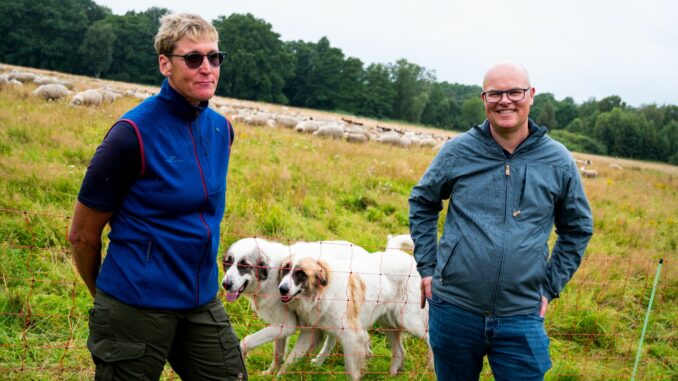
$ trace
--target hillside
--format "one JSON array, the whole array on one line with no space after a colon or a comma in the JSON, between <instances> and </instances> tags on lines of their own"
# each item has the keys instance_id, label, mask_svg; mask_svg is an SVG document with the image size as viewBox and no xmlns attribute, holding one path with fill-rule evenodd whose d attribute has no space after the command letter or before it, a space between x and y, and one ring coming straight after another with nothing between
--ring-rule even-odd
<instances>
[{"instance_id":1,"label":"hillside","mask_svg":"<svg viewBox=\"0 0 678 381\"><path fill-rule=\"evenodd\" d=\"M10 379L91 379L93 369L85 345L90 297L72 268L66 235L75 198L91 155L115 119L140 101L129 95L97 107L70 107L67 99L49 102L32 95L36 84L28 83L21 86L0 85L0 274L3 291L0 295L0 371ZM600 176L583 180L594 214L595 232L582 267L559 300L550 305L546 321L554 364L546 379L587 380L629 379L659 258L664 259L637 378L645 380L667 380L677 378L678 275L675 264L678 244L678 166L578 154L577 159L590 160ZM388 234L407 232L407 197L437 151L427 147L400 148L371 141L363 144L324 139L283 128L256 127L236 122L236 137L228 180L227 209L222 228L222 250L239 238L254 235L284 241L331 239L349 240L371 251L383 249ZM351 119L363 124L446 136L447 132L391 122L375 121L349 116L227 99L215 99L219 103L314 116L318 119ZM336 352L322 368L315 368L305 359L282 379L343 379L343 358ZM434 379L426 365L424 344L408 337L405 372L394 379ZM384 379L390 354L383 333L374 332L366 380ZM243 298L226 306L239 337L263 327ZM19 68L72 81L74 91L103 86L128 90L155 92L156 88ZM253 351L246 360L253 380L273 378L262 374L271 360L271 345ZM169 370L163 379L178 379ZM0 74L16 68L4 65ZM492 379L487 370L482 379Z\"/></svg>"}]
</instances>

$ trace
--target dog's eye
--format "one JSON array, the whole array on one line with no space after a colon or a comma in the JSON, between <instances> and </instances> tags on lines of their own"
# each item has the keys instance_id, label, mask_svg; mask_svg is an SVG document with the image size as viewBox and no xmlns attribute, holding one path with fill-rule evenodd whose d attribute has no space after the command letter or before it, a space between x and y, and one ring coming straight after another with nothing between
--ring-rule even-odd
<instances>
[{"instance_id":1,"label":"dog's eye","mask_svg":"<svg viewBox=\"0 0 678 381\"><path fill-rule=\"evenodd\" d=\"M224 259L224 263L225 267L230 267L233 263L233 258L229 256Z\"/></svg>"},{"instance_id":2,"label":"dog's eye","mask_svg":"<svg viewBox=\"0 0 678 381\"><path fill-rule=\"evenodd\" d=\"M302 270L296 270L294 273L294 277L297 281L301 282L306 280L307 278L307 277L306 273Z\"/></svg>"}]
</instances>

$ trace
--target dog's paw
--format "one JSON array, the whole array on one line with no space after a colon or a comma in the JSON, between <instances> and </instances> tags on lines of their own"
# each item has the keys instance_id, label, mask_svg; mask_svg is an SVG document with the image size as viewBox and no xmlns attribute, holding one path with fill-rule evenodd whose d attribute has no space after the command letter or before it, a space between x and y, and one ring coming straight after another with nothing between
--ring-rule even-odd
<instances>
[{"instance_id":1,"label":"dog's paw","mask_svg":"<svg viewBox=\"0 0 678 381\"><path fill-rule=\"evenodd\" d=\"M319 367L323 365L327 357L328 356L316 356L316 357L310 360L310 361L314 366Z\"/></svg>"}]
</instances>

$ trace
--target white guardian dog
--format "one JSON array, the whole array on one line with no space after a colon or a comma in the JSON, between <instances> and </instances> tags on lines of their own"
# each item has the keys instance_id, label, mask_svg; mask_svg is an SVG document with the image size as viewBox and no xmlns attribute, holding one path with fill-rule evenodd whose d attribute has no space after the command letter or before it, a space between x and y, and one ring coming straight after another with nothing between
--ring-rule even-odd
<instances>
[{"instance_id":1,"label":"white guardian dog","mask_svg":"<svg viewBox=\"0 0 678 381\"><path fill-rule=\"evenodd\" d=\"M287 338L295 333L301 325L295 313L281 302L278 290L279 282L279 270L282 262L296 252L303 250L315 252L329 257L342 258L350 261L353 256L368 255L367 251L349 242L341 241L299 242L289 246L259 238L244 238L232 244L223 256L223 267L225 274L221 283L227 294L227 302L233 302L243 295L249 299L253 310L269 325L255 333L246 336L240 343L243 354L261 345L274 341L274 358L267 372L274 373L279 370L286 348ZM294 351L306 353L319 342L323 335L322 331L314 329L302 329ZM335 339L329 335L324 346L313 362L319 366L335 347ZM299 343L304 344L303 348L299 348Z\"/></svg>"},{"instance_id":2,"label":"white guardian dog","mask_svg":"<svg viewBox=\"0 0 678 381\"><path fill-rule=\"evenodd\" d=\"M339 340L344 350L346 371L352 379L360 379L366 357L370 352L368 331L375 323L379 322L391 345L392 357L390 372L395 375L402 367L405 351L401 338L402 332L407 332L422 339L428 344L428 307L420 308L420 278L413 257L401 251L393 250L366 255L355 256L350 262L312 250L299 250L292 256L283 260L279 287L280 299L298 319L307 325L324 331ZM300 342L310 338L300 336L294 351L290 352L281 369L286 369L295 359L306 354L302 350L313 344Z\"/></svg>"}]
</instances>

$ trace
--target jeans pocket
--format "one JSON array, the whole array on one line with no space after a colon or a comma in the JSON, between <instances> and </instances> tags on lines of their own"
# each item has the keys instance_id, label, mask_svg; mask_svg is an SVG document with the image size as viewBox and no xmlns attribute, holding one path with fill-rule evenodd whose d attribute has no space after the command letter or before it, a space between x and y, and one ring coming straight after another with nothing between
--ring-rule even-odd
<instances>
[{"instance_id":1,"label":"jeans pocket","mask_svg":"<svg viewBox=\"0 0 678 381\"><path fill-rule=\"evenodd\" d=\"M544 330L543 333L537 334L530 334L526 335L526 339L534 360L534 364L542 374L543 374L551 368L552 364L549 352L550 340ZM537 316L537 319L544 319Z\"/></svg>"}]
</instances>

